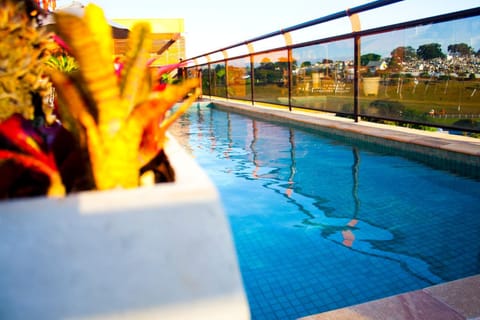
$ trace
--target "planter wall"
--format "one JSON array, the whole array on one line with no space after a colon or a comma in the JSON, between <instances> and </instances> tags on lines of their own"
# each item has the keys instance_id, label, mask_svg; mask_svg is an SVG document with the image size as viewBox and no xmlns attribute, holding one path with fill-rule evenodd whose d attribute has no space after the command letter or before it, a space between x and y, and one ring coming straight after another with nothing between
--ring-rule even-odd
<instances>
[{"instance_id":1,"label":"planter wall","mask_svg":"<svg viewBox=\"0 0 480 320\"><path fill-rule=\"evenodd\" d=\"M117 190L102 192L83 192L59 199L35 198L0 202L0 318L7 319L230 319L246 319L250 317L229 225L227 221L216 189L207 176L175 141L169 141L166 151L176 175L176 182L129 190Z\"/></svg>"}]
</instances>

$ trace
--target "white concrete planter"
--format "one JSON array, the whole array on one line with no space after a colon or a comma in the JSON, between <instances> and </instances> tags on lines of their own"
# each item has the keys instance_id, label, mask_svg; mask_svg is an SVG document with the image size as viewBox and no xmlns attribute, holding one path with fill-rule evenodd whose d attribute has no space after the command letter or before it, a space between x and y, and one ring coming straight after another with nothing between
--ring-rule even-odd
<instances>
[{"instance_id":1,"label":"white concrete planter","mask_svg":"<svg viewBox=\"0 0 480 320\"><path fill-rule=\"evenodd\" d=\"M207 176L176 142L169 142L166 151L176 175L176 181L132 190L116 190L104 192L83 192L60 199L35 198L0 202L0 318L5 319L237 319L249 319L250 315L230 230L216 189Z\"/></svg>"}]
</instances>

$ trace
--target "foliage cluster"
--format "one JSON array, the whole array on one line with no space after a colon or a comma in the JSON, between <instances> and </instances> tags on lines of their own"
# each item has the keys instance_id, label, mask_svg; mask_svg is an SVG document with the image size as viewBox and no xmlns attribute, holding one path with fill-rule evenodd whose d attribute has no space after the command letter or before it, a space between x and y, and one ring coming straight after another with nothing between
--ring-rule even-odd
<instances>
[{"instance_id":1,"label":"foliage cluster","mask_svg":"<svg viewBox=\"0 0 480 320\"><path fill-rule=\"evenodd\" d=\"M115 69L113 61L113 42L110 28L101 9L91 3L85 9L85 15L80 17L66 13L55 13L55 32L67 45L72 58L57 57L41 61L40 67L56 89L59 121L51 125L39 125L16 112L0 124L0 174L5 178L0 185L0 198L45 194L59 196L79 190L103 190L117 188L132 188L161 181L171 181L173 177L164 148L167 129L190 105L200 94L199 79L188 79L176 85L154 86L149 67L149 52L152 44L150 26L140 22L131 29L128 44L128 51L122 62L121 72ZM19 49L27 54L24 58L29 61L37 60L38 55L28 55L33 42L17 44ZM25 10L11 0L2 0L15 15L7 17L7 21ZM17 77L27 93L39 91L35 84ZM44 42L50 40L35 28L29 31ZM15 41L1 42L6 48L14 50ZM169 115L169 110L181 100L179 108ZM28 17L19 22L23 27L30 24ZM25 35L21 32L15 36L22 39ZM163 72L169 72L170 68L164 68ZM6 80L10 72L13 68L8 69ZM30 66L26 70L37 70Z\"/></svg>"}]
</instances>

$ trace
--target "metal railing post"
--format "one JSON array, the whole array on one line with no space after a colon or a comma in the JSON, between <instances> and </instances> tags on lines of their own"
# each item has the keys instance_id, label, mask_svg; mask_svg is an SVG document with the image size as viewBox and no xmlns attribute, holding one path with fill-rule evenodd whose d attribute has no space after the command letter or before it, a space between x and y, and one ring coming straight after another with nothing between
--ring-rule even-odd
<instances>
[{"instance_id":1,"label":"metal railing post","mask_svg":"<svg viewBox=\"0 0 480 320\"><path fill-rule=\"evenodd\" d=\"M228 59L226 59L224 60L225 68L225 85L224 83L225 91L225 97L228 101L229 98L228 85L228 79L229 75L228 68Z\"/></svg>"},{"instance_id":2,"label":"metal railing post","mask_svg":"<svg viewBox=\"0 0 480 320\"><path fill-rule=\"evenodd\" d=\"M354 94L354 107L353 114L355 122L358 122L359 116L359 95L360 61L360 56L361 52L360 45L360 37L357 33L354 37L354 76L353 80Z\"/></svg>"},{"instance_id":3,"label":"metal railing post","mask_svg":"<svg viewBox=\"0 0 480 320\"><path fill-rule=\"evenodd\" d=\"M292 111L292 83L293 85L292 62L293 57L292 54L292 49L290 46L287 50L288 60L287 66L288 70L288 79L287 83L288 87L288 103L289 111Z\"/></svg>"},{"instance_id":4,"label":"metal railing post","mask_svg":"<svg viewBox=\"0 0 480 320\"><path fill-rule=\"evenodd\" d=\"M249 54L250 66L250 79L251 97L251 103L253 107L254 105L255 98L254 87L254 61L253 54L251 53Z\"/></svg>"}]
</instances>

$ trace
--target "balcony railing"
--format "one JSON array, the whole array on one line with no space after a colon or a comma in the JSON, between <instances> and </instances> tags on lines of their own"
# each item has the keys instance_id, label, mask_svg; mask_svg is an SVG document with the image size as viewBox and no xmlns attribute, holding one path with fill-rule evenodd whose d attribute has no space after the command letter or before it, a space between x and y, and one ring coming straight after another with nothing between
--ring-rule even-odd
<instances>
[{"instance_id":1,"label":"balcony railing","mask_svg":"<svg viewBox=\"0 0 480 320\"><path fill-rule=\"evenodd\" d=\"M389 1L378 1L290 27L188 59L187 71L190 76L201 74L204 96L217 97L246 101L254 105L258 102L280 105L292 108L314 109L352 118L394 123L414 127L442 128L447 130L480 133L480 7L473 8L365 30L361 30L359 14L395 4L400 0ZM316 39L317 31L304 41L297 43L292 42L291 33L301 31L308 35L308 29L313 28L323 29L326 36ZM340 34L328 32L336 22L340 30L351 28L348 32ZM254 48L283 38L281 45L272 44L260 50Z\"/></svg>"}]
</instances>

